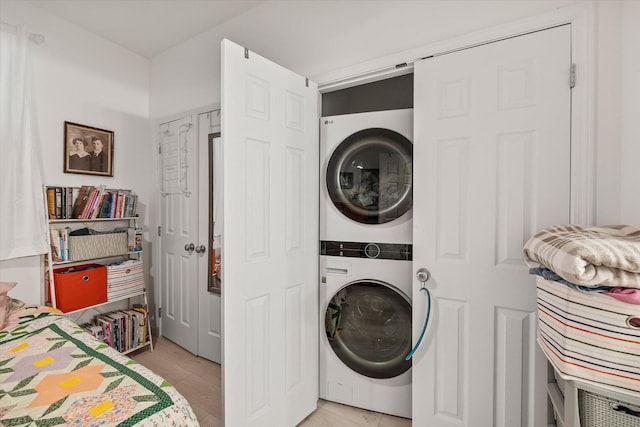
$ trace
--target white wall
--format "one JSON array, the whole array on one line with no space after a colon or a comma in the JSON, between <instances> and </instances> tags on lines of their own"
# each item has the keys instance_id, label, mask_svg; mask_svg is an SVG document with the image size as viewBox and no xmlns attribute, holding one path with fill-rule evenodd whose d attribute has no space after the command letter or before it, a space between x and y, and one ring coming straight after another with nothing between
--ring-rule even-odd
<instances>
[{"instance_id":1,"label":"white wall","mask_svg":"<svg viewBox=\"0 0 640 427\"><path fill-rule=\"evenodd\" d=\"M621 222L626 223L640 225L640 169L639 165L640 157L640 7L640 1L627 0L622 3L622 60L620 78L622 90L621 133L622 142L621 151L621 168L622 172L621 187Z\"/></svg>"},{"instance_id":2,"label":"white wall","mask_svg":"<svg viewBox=\"0 0 640 427\"><path fill-rule=\"evenodd\" d=\"M516 1L488 0L372 1L315 0L297 1L271 0L235 19L212 29L152 59L150 110L152 118L163 117L189 110L195 107L220 103L220 41L227 38L298 73L320 83L318 79L333 71L491 26L534 15L565 5L576 3L581 0L520 0Z\"/></svg>"},{"instance_id":3,"label":"white wall","mask_svg":"<svg viewBox=\"0 0 640 427\"><path fill-rule=\"evenodd\" d=\"M600 0L597 5L597 91L596 106L597 110L596 183L596 216L598 224L608 224L621 223L640 225L640 169L637 164L640 158L640 68L640 4L637 0Z\"/></svg>"},{"instance_id":4,"label":"white wall","mask_svg":"<svg viewBox=\"0 0 640 427\"><path fill-rule=\"evenodd\" d=\"M620 125L621 109L621 88L619 82L621 66L621 58L620 54L621 40L622 3L617 1L600 1L597 7L597 69L596 114L598 118L596 132L596 217L600 224L610 224L619 222L620 204L620 192L610 190L620 188L621 176L620 167L621 139Z\"/></svg>"},{"instance_id":5,"label":"white wall","mask_svg":"<svg viewBox=\"0 0 640 427\"><path fill-rule=\"evenodd\" d=\"M149 61L86 31L62 21L38 8L19 1L0 0L2 20L13 24L26 24L30 32L43 34L46 40L43 45L30 44L34 65L34 87L37 99L36 112L42 150L44 183L50 185L74 186L103 184L112 188L131 188L139 194L144 227L149 227L146 208L153 183L154 160L150 153L149 100ZM63 173L63 121L69 121L114 131L114 177L103 177ZM9 294L31 303L41 303L41 257L35 256L0 262L0 281L18 281L18 286Z\"/></svg>"},{"instance_id":6,"label":"white wall","mask_svg":"<svg viewBox=\"0 0 640 427\"><path fill-rule=\"evenodd\" d=\"M227 38L319 83L324 83L336 73L379 58L507 22L540 14L569 4L590 2L594 0L556 1L401 1L276 1L268 2L227 23L202 34L152 59L151 75L150 112L152 118L164 117L204 105L220 103L220 39ZM596 104L596 197L595 222L601 224L625 222L640 223L639 173L633 159L638 159L638 117L640 113L638 90L638 25L640 21L639 2L635 0L602 0L596 2L597 95Z\"/></svg>"}]
</instances>

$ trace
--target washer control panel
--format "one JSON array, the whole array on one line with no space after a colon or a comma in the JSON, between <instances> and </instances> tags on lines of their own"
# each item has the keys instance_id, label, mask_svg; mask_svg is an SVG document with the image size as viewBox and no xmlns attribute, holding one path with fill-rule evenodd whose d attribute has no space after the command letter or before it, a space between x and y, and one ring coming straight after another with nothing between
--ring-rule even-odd
<instances>
[{"instance_id":1,"label":"washer control panel","mask_svg":"<svg viewBox=\"0 0 640 427\"><path fill-rule=\"evenodd\" d=\"M320 241L320 255L361 258L399 260L412 261L412 244L406 244L385 243L365 242L353 242L331 241Z\"/></svg>"}]
</instances>

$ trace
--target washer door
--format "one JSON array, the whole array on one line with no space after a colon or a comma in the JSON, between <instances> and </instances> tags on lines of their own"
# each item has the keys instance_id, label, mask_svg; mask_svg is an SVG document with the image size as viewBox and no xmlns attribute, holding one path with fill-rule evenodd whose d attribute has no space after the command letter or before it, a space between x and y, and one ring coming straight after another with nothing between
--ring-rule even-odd
<instances>
[{"instance_id":1,"label":"washer door","mask_svg":"<svg viewBox=\"0 0 640 427\"><path fill-rule=\"evenodd\" d=\"M379 128L370 128L352 134L339 144L330 158L327 169L326 184L330 198L339 211L349 218L361 223L372 224L382 224L400 217L412 207L412 142L395 131Z\"/></svg>"},{"instance_id":2,"label":"washer door","mask_svg":"<svg viewBox=\"0 0 640 427\"><path fill-rule=\"evenodd\" d=\"M368 377L381 379L396 377L411 368L411 362L404 359L411 350L411 304L407 297L388 284L372 280L364 280L351 283L340 289L332 298L327 307L325 314L325 329L328 340L333 350L340 360L353 370Z\"/></svg>"}]
</instances>

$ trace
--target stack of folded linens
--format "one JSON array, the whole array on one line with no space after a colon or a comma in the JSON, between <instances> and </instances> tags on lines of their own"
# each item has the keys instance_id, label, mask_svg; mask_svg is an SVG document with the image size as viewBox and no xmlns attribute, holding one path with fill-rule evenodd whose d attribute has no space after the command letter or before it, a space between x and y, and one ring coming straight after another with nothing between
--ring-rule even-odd
<instances>
[{"instance_id":1,"label":"stack of folded linens","mask_svg":"<svg viewBox=\"0 0 640 427\"><path fill-rule=\"evenodd\" d=\"M640 393L640 227L624 225L600 227L585 227L573 225L561 225L543 230L528 240L524 247L524 257L531 273L536 275L538 315L538 342L547 357L558 371L564 374L589 381Z\"/></svg>"}]
</instances>

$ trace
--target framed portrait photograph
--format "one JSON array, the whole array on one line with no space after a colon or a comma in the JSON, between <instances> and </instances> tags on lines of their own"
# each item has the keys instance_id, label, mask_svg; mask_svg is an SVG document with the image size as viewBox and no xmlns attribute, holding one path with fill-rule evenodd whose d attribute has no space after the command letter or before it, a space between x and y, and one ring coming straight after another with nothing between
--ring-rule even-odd
<instances>
[{"instance_id":1,"label":"framed portrait photograph","mask_svg":"<svg viewBox=\"0 0 640 427\"><path fill-rule=\"evenodd\" d=\"M65 121L64 126L64 173L72 173L105 176L113 176L114 132L107 130Z\"/></svg>"}]
</instances>

